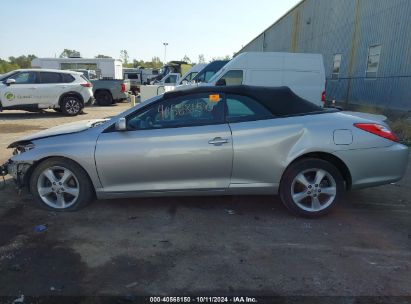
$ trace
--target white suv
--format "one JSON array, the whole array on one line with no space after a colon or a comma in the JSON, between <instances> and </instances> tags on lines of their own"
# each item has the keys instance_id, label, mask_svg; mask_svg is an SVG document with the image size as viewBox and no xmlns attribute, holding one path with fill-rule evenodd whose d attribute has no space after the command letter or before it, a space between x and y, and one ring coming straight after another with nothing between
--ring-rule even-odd
<instances>
[{"instance_id":1,"label":"white suv","mask_svg":"<svg viewBox=\"0 0 411 304\"><path fill-rule=\"evenodd\" d=\"M80 114L85 105L90 105L93 101L92 84L79 72L59 70L39 69L22 69L10 72L0 77L0 110L18 110L37 111L43 109L53 109L58 112L61 112L67 115L74 116Z\"/></svg>"}]
</instances>

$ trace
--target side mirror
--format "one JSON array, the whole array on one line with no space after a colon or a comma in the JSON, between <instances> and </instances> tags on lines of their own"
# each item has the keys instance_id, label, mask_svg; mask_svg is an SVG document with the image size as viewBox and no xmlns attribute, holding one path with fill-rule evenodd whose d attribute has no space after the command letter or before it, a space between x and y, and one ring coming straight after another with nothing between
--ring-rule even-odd
<instances>
[{"instance_id":1,"label":"side mirror","mask_svg":"<svg viewBox=\"0 0 411 304\"><path fill-rule=\"evenodd\" d=\"M115 124L115 130L120 131L126 131L127 129L126 119L124 118L120 118Z\"/></svg>"},{"instance_id":2,"label":"side mirror","mask_svg":"<svg viewBox=\"0 0 411 304\"><path fill-rule=\"evenodd\" d=\"M9 86L12 84L15 84L16 82L16 80L11 78L10 78L6 80L6 85Z\"/></svg>"},{"instance_id":3,"label":"side mirror","mask_svg":"<svg viewBox=\"0 0 411 304\"><path fill-rule=\"evenodd\" d=\"M216 83L215 85L218 86L226 86L226 80L224 78L220 78Z\"/></svg>"}]
</instances>

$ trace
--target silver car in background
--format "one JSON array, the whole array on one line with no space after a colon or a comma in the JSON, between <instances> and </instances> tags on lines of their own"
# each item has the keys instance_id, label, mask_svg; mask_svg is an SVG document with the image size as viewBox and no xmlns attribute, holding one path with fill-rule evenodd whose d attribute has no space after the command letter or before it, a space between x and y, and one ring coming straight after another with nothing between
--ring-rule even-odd
<instances>
[{"instance_id":1,"label":"silver car in background","mask_svg":"<svg viewBox=\"0 0 411 304\"><path fill-rule=\"evenodd\" d=\"M14 149L14 155L2 168L3 174L10 173L20 186L27 185L38 205L52 210L76 210L97 198L115 198L157 196L255 194L273 195L279 194L284 204L293 212L299 215L310 217L320 216L330 211L345 190L376 186L398 181L404 176L408 159L408 148L400 143L384 123L345 114L336 110L323 109L298 97L288 88L270 88L239 86L223 87L203 87L182 91L169 92L138 105L111 119L78 122L53 128L12 143L9 147Z\"/></svg>"}]
</instances>

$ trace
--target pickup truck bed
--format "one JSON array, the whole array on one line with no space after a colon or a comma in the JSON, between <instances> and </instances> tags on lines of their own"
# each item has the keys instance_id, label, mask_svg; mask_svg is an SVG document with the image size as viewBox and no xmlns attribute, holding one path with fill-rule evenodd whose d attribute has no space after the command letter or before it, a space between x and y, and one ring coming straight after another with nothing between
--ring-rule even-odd
<instances>
[{"instance_id":1,"label":"pickup truck bed","mask_svg":"<svg viewBox=\"0 0 411 304\"><path fill-rule=\"evenodd\" d=\"M93 88L93 93L96 100L95 103L101 106L108 106L119 101L128 99L130 88L130 80L108 79L102 79L100 80L92 80Z\"/></svg>"}]
</instances>

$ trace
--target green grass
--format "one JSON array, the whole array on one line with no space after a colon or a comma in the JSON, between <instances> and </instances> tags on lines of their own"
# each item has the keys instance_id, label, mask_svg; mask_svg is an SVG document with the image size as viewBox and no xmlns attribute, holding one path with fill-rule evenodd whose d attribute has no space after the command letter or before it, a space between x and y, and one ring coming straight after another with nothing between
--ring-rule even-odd
<instances>
[{"instance_id":1,"label":"green grass","mask_svg":"<svg viewBox=\"0 0 411 304\"><path fill-rule=\"evenodd\" d=\"M394 121L389 121L389 124L391 128L398 137L403 140L406 145L411 146L411 120L409 117L407 121L407 119L398 119Z\"/></svg>"}]
</instances>

